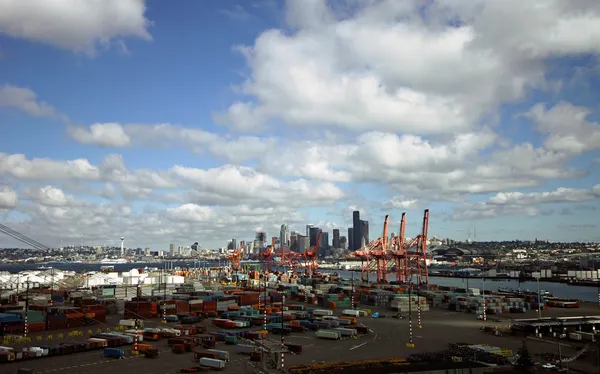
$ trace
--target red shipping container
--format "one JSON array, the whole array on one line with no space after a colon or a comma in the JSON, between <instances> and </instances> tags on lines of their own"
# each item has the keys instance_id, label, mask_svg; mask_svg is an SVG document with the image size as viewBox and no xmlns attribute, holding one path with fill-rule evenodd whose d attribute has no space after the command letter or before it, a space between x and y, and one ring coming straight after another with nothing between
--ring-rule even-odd
<instances>
[{"instance_id":1,"label":"red shipping container","mask_svg":"<svg viewBox=\"0 0 600 374\"><path fill-rule=\"evenodd\" d=\"M46 323L42 322L40 323L28 323L28 331L32 333L41 332L46 330Z\"/></svg>"}]
</instances>

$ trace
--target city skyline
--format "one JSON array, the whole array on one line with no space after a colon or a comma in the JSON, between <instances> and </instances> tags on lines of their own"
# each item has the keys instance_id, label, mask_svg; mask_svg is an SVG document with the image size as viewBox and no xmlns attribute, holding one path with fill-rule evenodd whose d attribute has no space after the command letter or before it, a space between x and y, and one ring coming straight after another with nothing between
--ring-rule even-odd
<instances>
[{"instance_id":1,"label":"city skyline","mask_svg":"<svg viewBox=\"0 0 600 374\"><path fill-rule=\"evenodd\" d=\"M476 223L478 240L503 240L600 241L597 213L600 208L600 115L596 98L600 83L599 44L581 31L600 20L600 1L569 7L562 2L508 1L501 10L494 2L475 0L466 3L442 1L371 2L306 0L242 2L233 0L188 2L178 7L156 0L127 0L94 2L0 1L0 91L0 222L47 246L120 244L120 236L135 247L168 248L170 243L198 243L206 248L218 248L232 238L251 240L259 228L281 239L281 224L287 223L289 231L305 232L308 223L327 231L331 242L335 228L352 243L381 236L384 216L390 214L390 231L397 232L402 211L408 212L406 236L419 234L423 209L431 210L430 234L465 240ZM0 247L22 246L8 236L0 233ZM356 226L351 212L361 211Z\"/></svg>"}]
</instances>

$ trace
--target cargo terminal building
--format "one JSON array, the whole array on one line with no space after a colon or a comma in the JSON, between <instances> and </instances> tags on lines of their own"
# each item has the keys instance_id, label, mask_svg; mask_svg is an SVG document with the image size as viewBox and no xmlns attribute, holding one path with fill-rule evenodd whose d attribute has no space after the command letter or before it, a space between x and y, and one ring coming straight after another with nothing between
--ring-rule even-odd
<instances>
[{"instance_id":1,"label":"cargo terminal building","mask_svg":"<svg viewBox=\"0 0 600 374\"><path fill-rule=\"evenodd\" d=\"M600 316L581 316L579 317L552 317L537 319L538 318L528 319L519 319L511 321L511 330L523 336L534 335L541 337L547 336L558 337L562 335L576 334L575 336L580 335L584 337L590 336L593 341L593 337L600 328Z\"/></svg>"}]
</instances>

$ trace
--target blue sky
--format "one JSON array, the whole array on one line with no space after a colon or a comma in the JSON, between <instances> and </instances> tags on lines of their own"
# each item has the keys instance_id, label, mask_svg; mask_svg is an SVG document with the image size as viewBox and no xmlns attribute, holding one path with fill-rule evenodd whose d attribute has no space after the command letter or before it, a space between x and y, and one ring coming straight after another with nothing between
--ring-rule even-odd
<instances>
[{"instance_id":1,"label":"blue sky","mask_svg":"<svg viewBox=\"0 0 600 374\"><path fill-rule=\"evenodd\" d=\"M371 238L380 236L384 214L390 214L395 232L402 212L409 212L408 237L417 234L424 208L431 209L430 234L464 240L470 227L476 226L478 240L533 239L599 241L596 220L600 191L600 128L598 124L599 47L588 34L600 36L600 28L563 2L551 1L543 11L530 12L535 2L508 1L502 9L479 0L468 6L432 1L425 13L418 1L399 3L378 1L361 8L351 1L324 1L188 2L174 6L160 1L125 0L80 4L51 4L40 0L37 7L13 3L0 6L0 64L0 221L50 246L60 243L115 244L122 234L132 246L166 247L172 242L185 246L195 241L213 248L226 245L228 238L250 239L259 227L276 236L283 221L302 233L307 222L345 232L355 208L370 220ZM600 22L600 6L589 5L588 16ZM499 11L514 21L511 28L502 23ZM17 245L5 235L0 240L2 246Z\"/></svg>"}]
</instances>

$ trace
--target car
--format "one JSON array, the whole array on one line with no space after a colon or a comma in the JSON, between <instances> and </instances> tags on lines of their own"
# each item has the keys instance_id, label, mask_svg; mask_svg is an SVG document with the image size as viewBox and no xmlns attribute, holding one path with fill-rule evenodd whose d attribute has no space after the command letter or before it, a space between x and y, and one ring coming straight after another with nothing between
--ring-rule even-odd
<instances>
[{"instance_id":1,"label":"car","mask_svg":"<svg viewBox=\"0 0 600 374\"><path fill-rule=\"evenodd\" d=\"M545 369L556 369L557 367L556 365L549 363L547 363L541 366Z\"/></svg>"}]
</instances>

